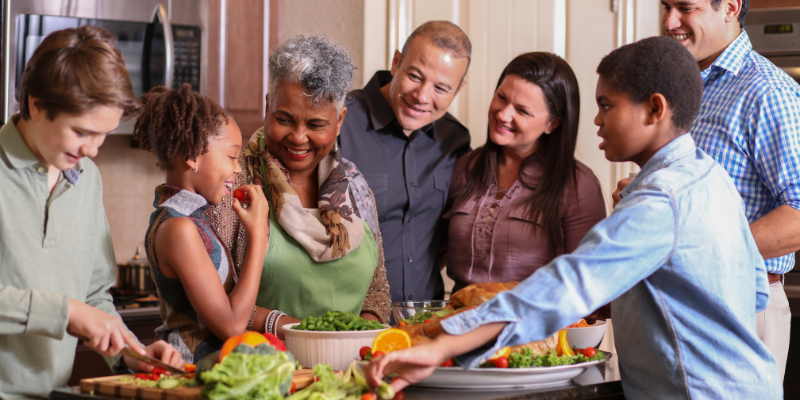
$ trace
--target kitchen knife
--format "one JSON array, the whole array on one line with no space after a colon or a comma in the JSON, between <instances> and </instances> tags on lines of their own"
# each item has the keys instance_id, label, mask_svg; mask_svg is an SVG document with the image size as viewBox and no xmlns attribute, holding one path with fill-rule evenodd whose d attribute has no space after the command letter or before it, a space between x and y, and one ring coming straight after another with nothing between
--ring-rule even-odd
<instances>
[{"instance_id":1,"label":"kitchen knife","mask_svg":"<svg viewBox=\"0 0 800 400\"><path fill-rule=\"evenodd\" d=\"M134 351L133 349L126 345L120 352L121 355L129 357L145 363L152 366L164 369L166 371L177 374L184 374L188 373L185 370L176 368L169 365L161 361L151 357L145 355L141 355Z\"/></svg>"}]
</instances>

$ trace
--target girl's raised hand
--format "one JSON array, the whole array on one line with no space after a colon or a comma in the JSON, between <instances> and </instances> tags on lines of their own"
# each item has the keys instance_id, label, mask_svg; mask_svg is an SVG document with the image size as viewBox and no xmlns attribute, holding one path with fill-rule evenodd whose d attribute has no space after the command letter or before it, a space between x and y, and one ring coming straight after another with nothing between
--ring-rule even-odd
<instances>
[{"instance_id":1,"label":"girl's raised hand","mask_svg":"<svg viewBox=\"0 0 800 400\"><path fill-rule=\"evenodd\" d=\"M261 240L268 242L269 238L269 204L260 185L243 185L236 189L236 191L243 191L245 195L245 202L250 204L247 209L243 208L241 203L235 194L233 202L233 208L251 239L256 241Z\"/></svg>"}]
</instances>

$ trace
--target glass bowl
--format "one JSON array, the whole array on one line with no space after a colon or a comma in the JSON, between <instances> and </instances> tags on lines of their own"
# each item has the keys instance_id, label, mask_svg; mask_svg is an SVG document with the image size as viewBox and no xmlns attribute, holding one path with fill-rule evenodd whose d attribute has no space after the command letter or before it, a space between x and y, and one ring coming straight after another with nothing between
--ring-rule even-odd
<instances>
[{"instance_id":1,"label":"glass bowl","mask_svg":"<svg viewBox=\"0 0 800 400\"><path fill-rule=\"evenodd\" d=\"M439 311L449 305L449 300L422 300L418 301L405 301L392 303L392 311L396 324L403 320L410 324L422 322L430 317L432 312Z\"/></svg>"}]
</instances>

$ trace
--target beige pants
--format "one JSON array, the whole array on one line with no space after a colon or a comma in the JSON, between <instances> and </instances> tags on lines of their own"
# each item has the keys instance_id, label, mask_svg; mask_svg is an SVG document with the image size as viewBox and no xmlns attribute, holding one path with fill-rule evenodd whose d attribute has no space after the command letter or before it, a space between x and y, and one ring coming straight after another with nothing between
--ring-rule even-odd
<instances>
[{"instance_id":1,"label":"beige pants","mask_svg":"<svg viewBox=\"0 0 800 400\"><path fill-rule=\"evenodd\" d=\"M785 373L790 339L791 319L791 314L787 297L784 290L782 281L770 284L770 295L768 308L761 312L757 313L757 332L758 336L769 349L773 355L777 363L783 380Z\"/></svg>"}]
</instances>

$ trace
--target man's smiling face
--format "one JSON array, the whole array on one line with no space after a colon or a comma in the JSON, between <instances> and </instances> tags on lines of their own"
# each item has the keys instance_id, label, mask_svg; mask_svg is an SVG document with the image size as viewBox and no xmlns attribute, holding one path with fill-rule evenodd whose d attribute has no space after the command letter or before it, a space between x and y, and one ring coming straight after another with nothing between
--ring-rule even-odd
<instances>
[{"instance_id":1,"label":"man's smiling face","mask_svg":"<svg viewBox=\"0 0 800 400\"><path fill-rule=\"evenodd\" d=\"M710 0L661 0L662 8L662 23L667 34L687 48L701 66L701 70L711 65L718 56L738 34L738 22L735 15L731 15L731 1L736 9L736 0L722 0L716 10L712 5Z\"/></svg>"}]
</instances>

